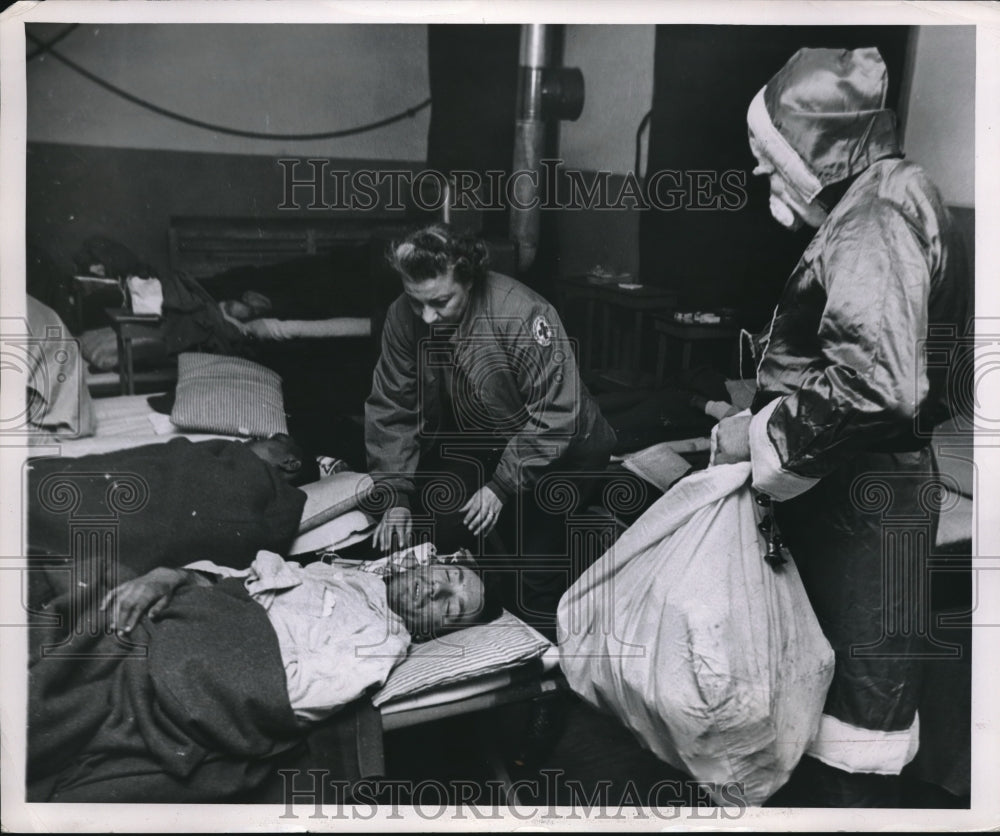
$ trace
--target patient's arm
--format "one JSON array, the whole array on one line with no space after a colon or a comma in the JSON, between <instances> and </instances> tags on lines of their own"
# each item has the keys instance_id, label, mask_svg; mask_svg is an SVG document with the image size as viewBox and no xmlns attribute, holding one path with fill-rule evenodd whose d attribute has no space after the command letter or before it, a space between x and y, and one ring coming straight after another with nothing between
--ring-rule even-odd
<instances>
[{"instance_id":1,"label":"patient's arm","mask_svg":"<svg viewBox=\"0 0 1000 836\"><path fill-rule=\"evenodd\" d=\"M100 611L106 610L109 606L113 607L108 626L122 635L128 635L146 613L154 621L167 605L178 588L187 585L211 586L212 581L195 570L158 567L140 577L124 582L107 593L101 602Z\"/></svg>"},{"instance_id":2,"label":"patient's arm","mask_svg":"<svg viewBox=\"0 0 1000 836\"><path fill-rule=\"evenodd\" d=\"M322 320L283 320L271 318L256 319L242 324L242 331L253 338L264 340L282 340L298 338L327 338L366 337L371 335L371 320L366 317L336 317Z\"/></svg>"}]
</instances>

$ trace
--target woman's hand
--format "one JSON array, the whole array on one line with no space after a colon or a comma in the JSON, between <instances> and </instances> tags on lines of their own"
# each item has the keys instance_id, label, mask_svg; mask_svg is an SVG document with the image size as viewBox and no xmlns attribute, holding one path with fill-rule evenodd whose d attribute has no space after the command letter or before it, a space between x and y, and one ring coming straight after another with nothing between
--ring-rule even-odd
<instances>
[{"instance_id":1,"label":"woman's hand","mask_svg":"<svg viewBox=\"0 0 1000 836\"><path fill-rule=\"evenodd\" d=\"M176 590L189 581L189 574L186 570L161 567L152 570L144 575L119 585L105 595L99 609L104 612L110 604L114 606L109 622L109 627L120 635L128 635L147 612L151 620L155 620L170 601Z\"/></svg>"},{"instance_id":2,"label":"woman's hand","mask_svg":"<svg viewBox=\"0 0 1000 836\"><path fill-rule=\"evenodd\" d=\"M749 441L749 428L751 419L750 415L738 415L724 418L718 424L717 429L715 463L719 464L749 461L751 457Z\"/></svg>"},{"instance_id":3,"label":"woman's hand","mask_svg":"<svg viewBox=\"0 0 1000 836\"><path fill-rule=\"evenodd\" d=\"M503 502L487 485L478 490L460 510L466 513L462 523L475 535L488 535L496 525L503 507Z\"/></svg>"},{"instance_id":4,"label":"woman's hand","mask_svg":"<svg viewBox=\"0 0 1000 836\"><path fill-rule=\"evenodd\" d=\"M373 543L385 554L408 548L411 543L412 531L412 517L411 512L407 507L397 506L386 511L375 530L373 537Z\"/></svg>"}]
</instances>

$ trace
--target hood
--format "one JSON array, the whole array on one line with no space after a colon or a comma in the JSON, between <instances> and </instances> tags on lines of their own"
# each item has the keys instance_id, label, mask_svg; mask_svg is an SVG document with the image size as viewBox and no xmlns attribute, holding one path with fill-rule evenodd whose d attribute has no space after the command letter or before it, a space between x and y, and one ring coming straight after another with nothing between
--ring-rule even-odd
<instances>
[{"instance_id":1,"label":"hood","mask_svg":"<svg viewBox=\"0 0 1000 836\"><path fill-rule=\"evenodd\" d=\"M748 110L748 128L758 145L788 182L810 201L825 187L862 172L879 159L900 154L895 113L885 108L888 80L885 64L877 49L872 47L853 50L804 48L798 51L755 97Z\"/></svg>"}]
</instances>

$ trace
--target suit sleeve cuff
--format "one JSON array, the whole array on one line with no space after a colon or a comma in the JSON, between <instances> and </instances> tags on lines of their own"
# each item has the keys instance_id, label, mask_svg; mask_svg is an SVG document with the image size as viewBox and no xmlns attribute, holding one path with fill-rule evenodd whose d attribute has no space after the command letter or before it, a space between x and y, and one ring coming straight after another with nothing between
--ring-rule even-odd
<instances>
[{"instance_id":1,"label":"suit sleeve cuff","mask_svg":"<svg viewBox=\"0 0 1000 836\"><path fill-rule=\"evenodd\" d=\"M753 482L753 487L777 501L784 501L795 497L807 491L817 483L818 479L801 476L783 468L778 453L770 439L767 430L769 419L782 400L777 398L755 415L750 422L749 435Z\"/></svg>"},{"instance_id":2,"label":"suit sleeve cuff","mask_svg":"<svg viewBox=\"0 0 1000 836\"><path fill-rule=\"evenodd\" d=\"M509 500L514 492L512 488L508 487L504 482L499 482L495 476L487 482L486 485L505 505Z\"/></svg>"}]
</instances>

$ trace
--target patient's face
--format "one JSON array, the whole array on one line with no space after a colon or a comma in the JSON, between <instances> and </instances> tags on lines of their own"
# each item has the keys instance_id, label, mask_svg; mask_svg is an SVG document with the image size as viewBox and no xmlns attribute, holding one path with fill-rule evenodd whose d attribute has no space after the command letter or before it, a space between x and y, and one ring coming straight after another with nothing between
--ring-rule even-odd
<instances>
[{"instance_id":1,"label":"patient's face","mask_svg":"<svg viewBox=\"0 0 1000 836\"><path fill-rule=\"evenodd\" d=\"M439 634L478 623L484 604L484 585L478 574L470 568L457 564L433 563L391 576L387 581L388 605L401 617L412 634Z\"/></svg>"}]
</instances>

